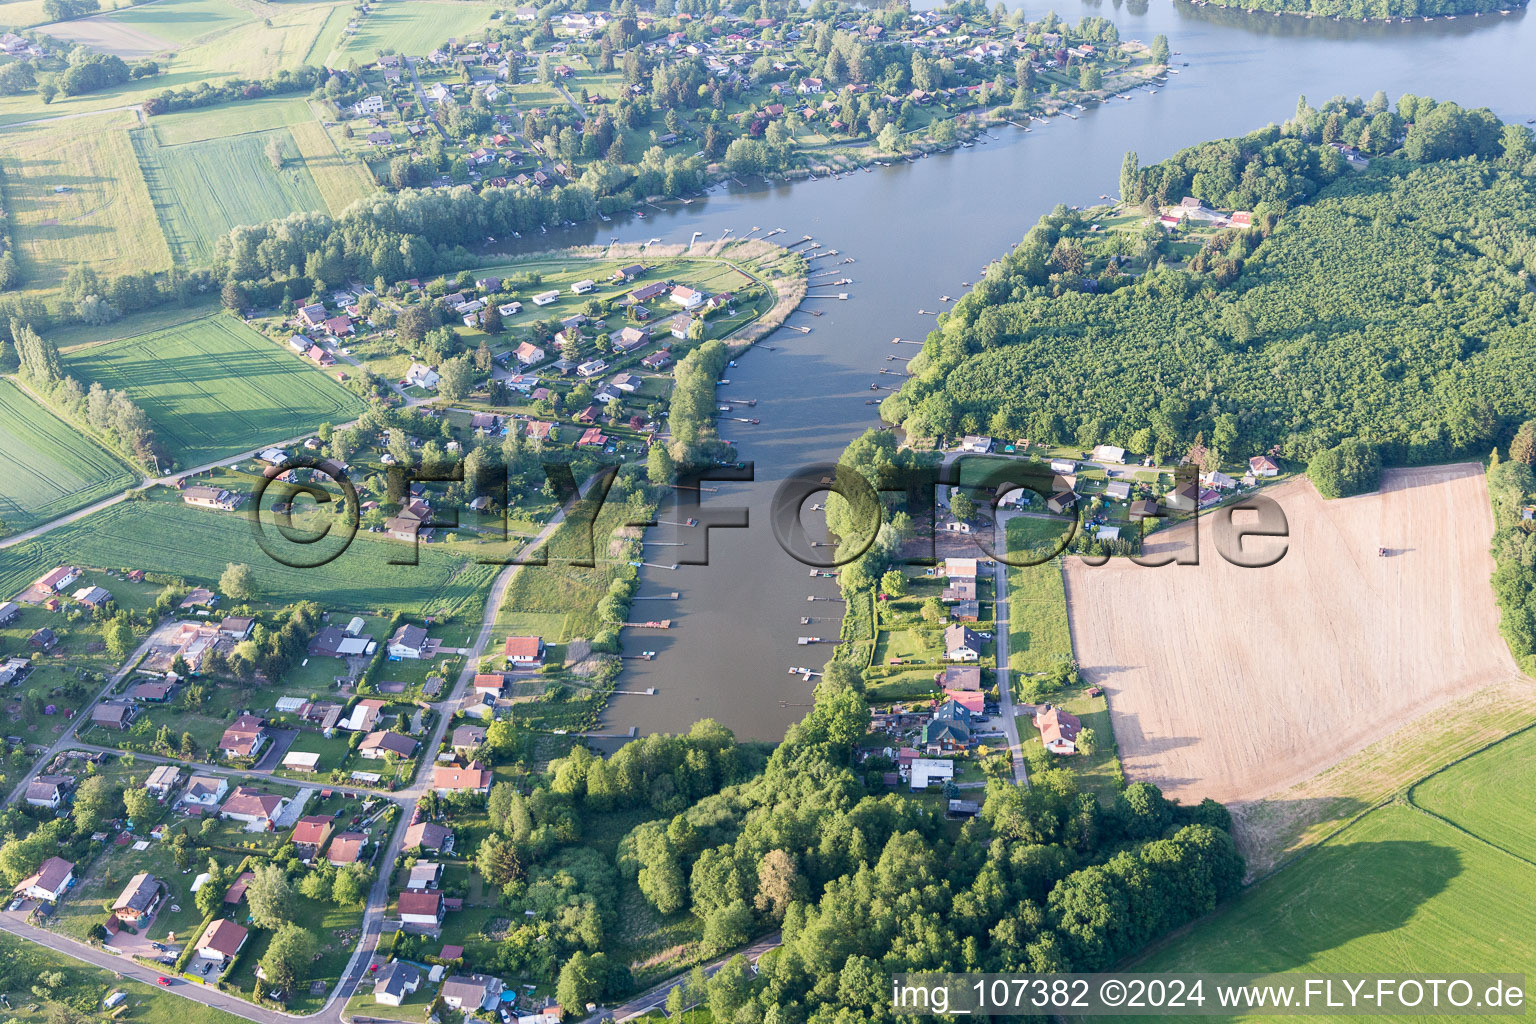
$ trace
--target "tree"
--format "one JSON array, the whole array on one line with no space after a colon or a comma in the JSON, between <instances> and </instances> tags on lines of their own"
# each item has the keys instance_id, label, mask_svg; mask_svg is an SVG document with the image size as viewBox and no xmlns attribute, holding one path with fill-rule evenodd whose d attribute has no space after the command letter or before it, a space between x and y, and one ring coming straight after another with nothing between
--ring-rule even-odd
<instances>
[{"instance_id":1,"label":"tree","mask_svg":"<svg viewBox=\"0 0 1536 1024\"><path fill-rule=\"evenodd\" d=\"M282 922L272 926L276 929L259 964L272 988L291 994L302 973L314 959L316 940L304 927L288 922Z\"/></svg>"},{"instance_id":2,"label":"tree","mask_svg":"<svg viewBox=\"0 0 1536 1024\"><path fill-rule=\"evenodd\" d=\"M784 849L772 849L762 856L758 870L758 888L755 898L755 905L758 910L767 913L776 920L781 920L790 903L801 895L801 881L793 857Z\"/></svg>"},{"instance_id":3,"label":"tree","mask_svg":"<svg viewBox=\"0 0 1536 1024\"><path fill-rule=\"evenodd\" d=\"M751 910L743 900L736 900L710 912L705 919L701 945L712 955L744 944L750 936L753 923Z\"/></svg>"},{"instance_id":4,"label":"tree","mask_svg":"<svg viewBox=\"0 0 1536 1024\"><path fill-rule=\"evenodd\" d=\"M265 148L265 155L275 170L281 170L284 163L284 156L281 144L275 134L268 138Z\"/></svg>"},{"instance_id":5,"label":"tree","mask_svg":"<svg viewBox=\"0 0 1536 1024\"><path fill-rule=\"evenodd\" d=\"M1515 461L1529 466L1536 463L1536 421L1528 420L1520 426L1510 444L1508 452L1510 458Z\"/></svg>"},{"instance_id":6,"label":"tree","mask_svg":"<svg viewBox=\"0 0 1536 1024\"><path fill-rule=\"evenodd\" d=\"M647 478L651 484L659 486L670 485L675 479L675 463L664 444L653 444L647 456Z\"/></svg>"},{"instance_id":7,"label":"tree","mask_svg":"<svg viewBox=\"0 0 1536 1024\"><path fill-rule=\"evenodd\" d=\"M481 842L476 859L477 868L488 883L499 887L522 875L522 869L516 845L513 841L493 832Z\"/></svg>"},{"instance_id":8,"label":"tree","mask_svg":"<svg viewBox=\"0 0 1536 1024\"><path fill-rule=\"evenodd\" d=\"M77 830L82 833L92 833L100 830L107 820L116 817L121 806L120 790L104 776L95 775L86 779L77 789L72 814Z\"/></svg>"},{"instance_id":9,"label":"tree","mask_svg":"<svg viewBox=\"0 0 1536 1024\"><path fill-rule=\"evenodd\" d=\"M1381 464L1379 455L1371 446L1358 439L1349 439L1334 448L1321 451L1309 461L1307 474L1323 498L1338 498L1375 490L1379 483Z\"/></svg>"},{"instance_id":10,"label":"tree","mask_svg":"<svg viewBox=\"0 0 1536 1024\"><path fill-rule=\"evenodd\" d=\"M226 596L235 601L248 602L255 600L259 593L254 574L249 565L236 563L228 563L219 580L219 589Z\"/></svg>"},{"instance_id":11,"label":"tree","mask_svg":"<svg viewBox=\"0 0 1536 1024\"><path fill-rule=\"evenodd\" d=\"M578 950L562 966L558 979L556 995L560 1004L569 1013L580 1015L588 1003L596 1001L602 994L604 977L606 970L606 958L601 954L591 956Z\"/></svg>"},{"instance_id":12,"label":"tree","mask_svg":"<svg viewBox=\"0 0 1536 1024\"><path fill-rule=\"evenodd\" d=\"M894 598L903 597L907 591L908 581L904 573L899 569L891 569L884 573L880 580L880 591Z\"/></svg>"},{"instance_id":13,"label":"tree","mask_svg":"<svg viewBox=\"0 0 1536 1024\"><path fill-rule=\"evenodd\" d=\"M146 824L158 809L158 802L152 793L146 789L134 786L125 790L123 799L129 819L134 822L136 826L142 826Z\"/></svg>"},{"instance_id":14,"label":"tree","mask_svg":"<svg viewBox=\"0 0 1536 1024\"><path fill-rule=\"evenodd\" d=\"M1079 732L1075 742L1075 748L1078 753L1085 755L1090 755L1094 753L1096 748L1096 735L1090 727L1083 727Z\"/></svg>"},{"instance_id":15,"label":"tree","mask_svg":"<svg viewBox=\"0 0 1536 1024\"><path fill-rule=\"evenodd\" d=\"M439 394L450 401L460 401L468 395L474 383L474 370L469 356L462 355L443 361L438 370L440 378L438 388Z\"/></svg>"},{"instance_id":16,"label":"tree","mask_svg":"<svg viewBox=\"0 0 1536 1024\"><path fill-rule=\"evenodd\" d=\"M1165 65L1170 61L1170 51L1168 39L1165 34L1159 34L1154 37L1151 46L1151 59L1154 64Z\"/></svg>"},{"instance_id":17,"label":"tree","mask_svg":"<svg viewBox=\"0 0 1536 1024\"><path fill-rule=\"evenodd\" d=\"M107 653L114 662L122 662L136 647L136 638L127 614L121 613L102 623L102 634Z\"/></svg>"},{"instance_id":18,"label":"tree","mask_svg":"<svg viewBox=\"0 0 1536 1024\"><path fill-rule=\"evenodd\" d=\"M969 521L975 517L977 510L974 500L963 491L959 491L951 498L950 505L951 510L957 520L964 522Z\"/></svg>"},{"instance_id":19,"label":"tree","mask_svg":"<svg viewBox=\"0 0 1536 1024\"><path fill-rule=\"evenodd\" d=\"M1127 151L1123 159L1119 180L1119 190L1122 202L1132 202L1137 190L1137 185L1139 170L1139 156L1135 150Z\"/></svg>"},{"instance_id":20,"label":"tree","mask_svg":"<svg viewBox=\"0 0 1536 1024\"><path fill-rule=\"evenodd\" d=\"M247 884L246 899L252 921L260 927L274 929L290 918L294 907L294 891L292 885L281 867L275 864L265 864L256 868Z\"/></svg>"},{"instance_id":21,"label":"tree","mask_svg":"<svg viewBox=\"0 0 1536 1024\"><path fill-rule=\"evenodd\" d=\"M946 613L942 601L937 597L929 597L923 603L920 609L920 614L924 621L933 624L944 620Z\"/></svg>"},{"instance_id":22,"label":"tree","mask_svg":"<svg viewBox=\"0 0 1536 1024\"><path fill-rule=\"evenodd\" d=\"M361 864L354 863L345 866L337 871L332 888L331 897L336 904L342 906L356 906L366 902L370 880L367 869Z\"/></svg>"}]
</instances>

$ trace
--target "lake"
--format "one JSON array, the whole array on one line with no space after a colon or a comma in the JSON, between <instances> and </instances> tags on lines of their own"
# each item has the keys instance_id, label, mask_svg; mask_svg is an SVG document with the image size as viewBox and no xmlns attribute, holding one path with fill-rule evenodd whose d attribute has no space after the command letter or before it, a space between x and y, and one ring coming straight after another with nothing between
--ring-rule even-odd
<instances>
[{"instance_id":1,"label":"lake","mask_svg":"<svg viewBox=\"0 0 1536 1024\"><path fill-rule=\"evenodd\" d=\"M678 592L679 599L637 602L634 619L672 618L670 632L626 630L624 652L657 651L655 661L628 661L619 686L629 691L657 688L655 696L616 694L605 719L605 732L680 732L702 716L716 718L745 739L776 740L805 713L812 686L786 670L824 661L831 648L796 646L802 634L836 638L841 604L805 599L838 596L833 580L809 579L807 567L780 550L768 521L773 495L786 476L811 462L834 461L850 439L878 422L869 384L899 381L877 372L918 349L890 344L893 338L922 339L934 321L917 310L947 308L940 295L961 296L987 263L1001 255L1055 204L1088 205L1116 192L1123 153L1135 148L1144 166L1201 140L1237 135L1291 116L1301 93L1316 106L1333 95L1418 94L1492 109L1508 121L1536 116L1529 55L1536 52L1536 27L1526 13L1385 25L1306 20L1160 2L1150 5L1068 3L1054 9L1068 21L1093 13L1114 19L1124 40L1166 34L1176 55L1168 84L1025 132L1004 126L984 145L836 179L790 185L721 186L689 205L671 204L646 218L584 225L538 238L538 247L623 241L687 242L695 230L705 239L785 228L780 243L808 235L853 257L849 301L812 300L789 323L812 327L809 336L782 330L739 360L718 398L754 397L760 425L724 424L722 432L756 468L753 482L712 484L704 505L746 508L749 528L710 530L708 565L644 570L642 597ZM648 533L647 560L664 566L676 561L678 533L697 545L701 531L661 526Z\"/></svg>"}]
</instances>

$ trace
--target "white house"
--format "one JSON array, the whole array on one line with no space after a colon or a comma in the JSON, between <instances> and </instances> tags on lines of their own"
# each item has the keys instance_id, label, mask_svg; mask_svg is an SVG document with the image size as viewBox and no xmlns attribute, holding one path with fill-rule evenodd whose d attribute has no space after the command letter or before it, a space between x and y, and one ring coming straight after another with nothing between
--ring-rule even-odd
<instances>
[{"instance_id":1,"label":"white house","mask_svg":"<svg viewBox=\"0 0 1536 1024\"><path fill-rule=\"evenodd\" d=\"M1250 472L1256 477L1273 477L1279 474L1278 464L1272 459L1263 455L1250 458L1249 462Z\"/></svg>"},{"instance_id":2,"label":"white house","mask_svg":"<svg viewBox=\"0 0 1536 1024\"><path fill-rule=\"evenodd\" d=\"M452 93L451 89L442 83L438 83L430 90L429 94L435 102L441 103L450 97Z\"/></svg>"},{"instance_id":3,"label":"white house","mask_svg":"<svg viewBox=\"0 0 1536 1024\"><path fill-rule=\"evenodd\" d=\"M557 290L550 290L538 294L532 297L532 302L537 306L546 306L555 303L560 298L560 292Z\"/></svg>"},{"instance_id":4,"label":"white house","mask_svg":"<svg viewBox=\"0 0 1536 1024\"><path fill-rule=\"evenodd\" d=\"M588 378L598 375L607 369L607 363L601 359L594 359L583 363L577 367L577 374L583 377Z\"/></svg>"},{"instance_id":5,"label":"white house","mask_svg":"<svg viewBox=\"0 0 1536 1024\"><path fill-rule=\"evenodd\" d=\"M24 879L15 887L14 892L19 895L56 903L74 882L74 864L59 857L51 857L40 865L37 873Z\"/></svg>"},{"instance_id":6,"label":"white house","mask_svg":"<svg viewBox=\"0 0 1536 1024\"><path fill-rule=\"evenodd\" d=\"M696 309L706 301L706 296L700 291L687 286L680 285L673 288L670 294L671 301L675 304L689 310Z\"/></svg>"},{"instance_id":7,"label":"white house","mask_svg":"<svg viewBox=\"0 0 1536 1024\"><path fill-rule=\"evenodd\" d=\"M954 776L953 761L948 759L937 759L917 758L912 761L909 771L909 781L911 790L923 790L933 783L952 780Z\"/></svg>"},{"instance_id":8,"label":"white house","mask_svg":"<svg viewBox=\"0 0 1536 1024\"><path fill-rule=\"evenodd\" d=\"M203 807L210 807L218 805L227 791L227 782L223 777L211 775L193 775L189 781L182 797L182 803Z\"/></svg>"},{"instance_id":9,"label":"white house","mask_svg":"<svg viewBox=\"0 0 1536 1024\"><path fill-rule=\"evenodd\" d=\"M595 287L595 282L590 279L585 279L574 283L570 286L573 294L580 295L590 293Z\"/></svg>"},{"instance_id":10,"label":"white house","mask_svg":"<svg viewBox=\"0 0 1536 1024\"><path fill-rule=\"evenodd\" d=\"M1070 474L1075 472L1076 468L1076 463L1071 460L1058 458L1050 461L1050 468L1053 473L1062 474Z\"/></svg>"},{"instance_id":11,"label":"white house","mask_svg":"<svg viewBox=\"0 0 1536 1024\"><path fill-rule=\"evenodd\" d=\"M955 624L947 628L944 635L947 661L975 662L979 660L981 653L981 642L977 634L966 626Z\"/></svg>"},{"instance_id":12,"label":"white house","mask_svg":"<svg viewBox=\"0 0 1536 1024\"><path fill-rule=\"evenodd\" d=\"M363 98L354 105L354 110L357 116L380 114L384 108L383 96L375 94Z\"/></svg>"},{"instance_id":13,"label":"white house","mask_svg":"<svg viewBox=\"0 0 1536 1024\"><path fill-rule=\"evenodd\" d=\"M439 375L429 367L420 363L413 363L408 370L405 379L409 385L419 386L431 390L436 389L440 379Z\"/></svg>"},{"instance_id":14,"label":"white house","mask_svg":"<svg viewBox=\"0 0 1536 1024\"><path fill-rule=\"evenodd\" d=\"M390 660L420 659L427 646L427 631L422 627L408 624L400 626L389 641L388 656Z\"/></svg>"},{"instance_id":15,"label":"white house","mask_svg":"<svg viewBox=\"0 0 1536 1024\"><path fill-rule=\"evenodd\" d=\"M1091 454L1092 461L1103 463L1124 464L1126 453L1124 448L1105 444L1100 444L1094 448Z\"/></svg>"},{"instance_id":16,"label":"white house","mask_svg":"<svg viewBox=\"0 0 1536 1024\"><path fill-rule=\"evenodd\" d=\"M412 964L399 960L395 960L377 972L373 992L375 1001L383 1005L400 1006L406 997L418 989L421 979L421 971Z\"/></svg>"}]
</instances>

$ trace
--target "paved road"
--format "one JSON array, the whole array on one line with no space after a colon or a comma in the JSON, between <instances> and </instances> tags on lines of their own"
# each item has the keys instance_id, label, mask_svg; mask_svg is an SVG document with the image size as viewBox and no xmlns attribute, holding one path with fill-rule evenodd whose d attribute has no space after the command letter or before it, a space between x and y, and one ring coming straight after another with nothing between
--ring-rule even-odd
<instances>
[{"instance_id":1,"label":"paved road","mask_svg":"<svg viewBox=\"0 0 1536 1024\"><path fill-rule=\"evenodd\" d=\"M1019 736L1010 684L1009 649L1010 620L1006 581L1008 565L997 559L995 567L995 616L994 635L996 668L995 673L999 694L999 706L1002 719L1002 730L1007 740L1012 759L1016 784L1027 788L1029 784ZM997 527L1005 532L1007 520L1012 517L1012 513L999 513Z\"/></svg>"},{"instance_id":2,"label":"paved road","mask_svg":"<svg viewBox=\"0 0 1536 1024\"><path fill-rule=\"evenodd\" d=\"M405 61L412 76L412 82L417 99L421 106L423 114L444 139L448 138L445 131L432 114L433 105L428 99L420 83L416 66L417 58L406 56Z\"/></svg>"},{"instance_id":3,"label":"paved road","mask_svg":"<svg viewBox=\"0 0 1536 1024\"><path fill-rule=\"evenodd\" d=\"M81 723L90 720L91 710L127 676L144 656L161 627L156 627L128 658L120 669L112 675L102 689L70 722L68 726L37 760L32 768L10 793L6 801L7 806L17 804L22 798L26 788L57 753L64 749L82 746L75 738Z\"/></svg>"},{"instance_id":4,"label":"paved road","mask_svg":"<svg viewBox=\"0 0 1536 1024\"><path fill-rule=\"evenodd\" d=\"M641 1016L664 1005L671 990L685 981L689 972L674 976L619 1006L609 1009L600 1010L588 1017L582 1024L611 1020L618 1024ZM744 955L754 966L764 953L781 945L782 939L780 932L774 932L744 948L726 955L705 966L706 976L712 976L731 959L738 955Z\"/></svg>"}]
</instances>

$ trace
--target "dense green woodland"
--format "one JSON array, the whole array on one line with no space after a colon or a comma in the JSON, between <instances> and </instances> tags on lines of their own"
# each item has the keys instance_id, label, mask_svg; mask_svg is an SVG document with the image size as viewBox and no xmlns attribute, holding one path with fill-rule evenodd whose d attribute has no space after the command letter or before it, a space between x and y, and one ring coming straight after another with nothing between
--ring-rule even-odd
<instances>
[{"instance_id":1,"label":"dense green woodland","mask_svg":"<svg viewBox=\"0 0 1536 1024\"><path fill-rule=\"evenodd\" d=\"M1254 229L1222 231L1182 266L1152 258L1144 274L1124 274L1113 262L1095 277L1082 269L1086 216L1060 208L1040 222L931 333L904 389L884 404L882 414L918 437L978 433L1091 444L1107 442L1167 458L1201 438L1231 460L1280 444L1285 457L1304 461L1350 437L1361 438L1388 463L1420 463L1481 454L1536 409L1536 379L1527 371L1536 352L1530 273L1536 269L1536 168L1529 129L1501 125L1489 114L1405 96L1406 116L1335 101L1316 111L1305 105L1287 125L1183 151L1164 164L1139 169L1132 154L1121 177L1130 201L1153 206L1192 194L1217 207L1253 210ZM1316 143L1328 134L1345 145L1350 136L1393 151L1362 170L1349 170L1334 149Z\"/></svg>"},{"instance_id":2,"label":"dense green woodland","mask_svg":"<svg viewBox=\"0 0 1536 1024\"><path fill-rule=\"evenodd\" d=\"M905 970L1090 970L1106 968L1161 933L1203 914L1238 887L1244 870L1223 808L1209 801L1193 809L1169 803L1151 784L1133 784L1111 806L1077 790L1074 774L1039 763L1028 790L998 779L989 784L981 817L962 826L946 820L928 804L879 791L883 759L852 765L849 751L868 730L869 714L858 690L822 683L814 710L791 730L760 773L689 804L681 797L729 780L731 772L714 767L730 749L712 723L700 723L685 741L656 737L629 745L608 763L581 750L551 765L552 784L536 798L546 807L563 800L575 821L597 821L610 810L647 806L664 814L634 828L618 845L617 870L635 881L652 910L669 917L690 912L702 926L702 953L728 951L773 925L782 928L783 947L764 956L756 979L739 962L695 994L706 999L717 1022L888 1021L889 974ZM561 1000L612 997L629 983L628 971L607 955L566 962L560 972ZM537 826L515 808L502 817L507 838L530 851L529 882L514 879L507 887L511 910L523 908L531 887L549 874L549 852L533 852ZM526 942L515 933L501 949L505 969L554 969L532 922ZM639 756L641 744L688 751L683 760ZM595 924L577 947L596 955L605 944ZM559 851L551 861L568 869L577 851ZM606 889L606 872L593 869L590 876Z\"/></svg>"}]
</instances>

